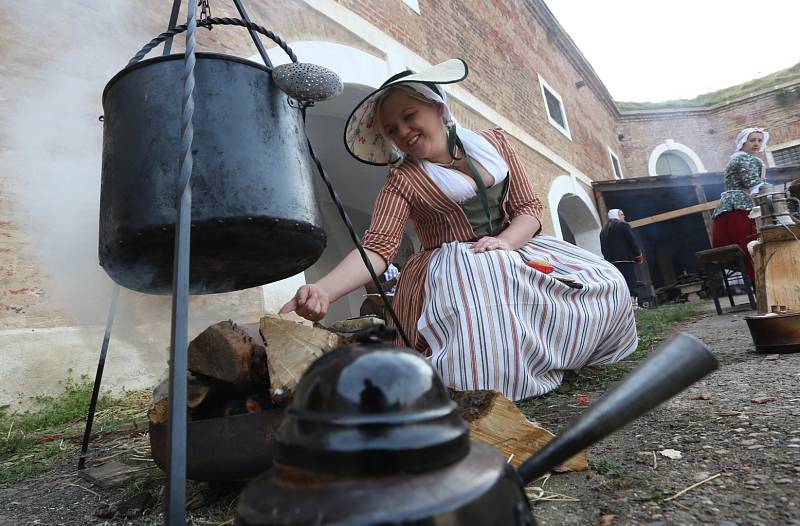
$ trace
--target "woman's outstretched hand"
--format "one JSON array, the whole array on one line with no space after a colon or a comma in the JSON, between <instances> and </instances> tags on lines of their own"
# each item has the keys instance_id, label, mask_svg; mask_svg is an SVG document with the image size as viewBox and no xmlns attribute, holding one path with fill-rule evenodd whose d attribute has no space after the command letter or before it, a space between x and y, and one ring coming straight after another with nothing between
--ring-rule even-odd
<instances>
[{"instance_id":1,"label":"woman's outstretched hand","mask_svg":"<svg viewBox=\"0 0 800 526\"><path fill-rule=\"evenodd\" d=\"M472 248L474 253L479 253L494 250L513 250L514 248L509 245L506 241L497 237L485 236L474 243Z\"/></svg>"},{"instance_id":2,"label":"woman's outstretched hand","mask_svg":"<svg viewBox=\"0 0 800 526\"><path fill-rule=\"evenodd\" d=\"M289 301L280 309L279 314L286 314L293 311L300 316L311 321L319 321L325 316L328 310L330 301L328 293L321 287L315 284L308 284L300 287L293 298Z\"/></svg>"}]
</instances>

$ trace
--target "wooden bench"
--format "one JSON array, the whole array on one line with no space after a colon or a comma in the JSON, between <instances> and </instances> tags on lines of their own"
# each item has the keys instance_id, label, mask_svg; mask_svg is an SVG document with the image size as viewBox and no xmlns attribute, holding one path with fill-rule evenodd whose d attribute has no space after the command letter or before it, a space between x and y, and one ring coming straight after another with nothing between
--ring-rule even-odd
<instances>
[{"instance_id":1,"label":"wooden bench","mask_svg":"<svg viewBox=\"0 0 800 526\"><path fill-rule=\"evenodd\" d=\"M721 316L723 312L719 302L717 282L714 276L720 276L726 293L729 299L731 307L736 307L728 278L735 273L741 273L747 293L751 310L756 310L756 303L753 291L753 285L746 271L745 256L738 245L733 244L726 246L695 252L702 265L707 278L707 286L711 293L713 298L717 314Z\"/></svg>"}]
</instances>

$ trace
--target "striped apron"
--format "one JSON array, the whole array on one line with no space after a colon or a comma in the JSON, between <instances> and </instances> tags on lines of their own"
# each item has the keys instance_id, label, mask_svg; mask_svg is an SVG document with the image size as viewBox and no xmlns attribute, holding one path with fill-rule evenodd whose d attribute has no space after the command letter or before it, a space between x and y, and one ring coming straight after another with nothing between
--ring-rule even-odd
<instances>
[{"instance_id":1,"label":"striped apron","mask_svg":"<svg viewBox=\"0 0 800 526\"><path fill-rule=\"evenodd\" d=\"M538 235L517 251L493 251L477 254L472 252L471 243L459 242L446 243L434 253L428 266L423 310L417 328L431 346L430 360L448 386L464 390L495 389L514 401L547 393L560 385L565 370L573 370L589 365L615 362L633 352L638 347L635 320L625 280L615 267L601 258L569 243L549 236ZM526 261L544 257L556 268L552 275L544 274L527 266ZM585 286L581 289L573 289L550 276L569 274Z\"/></svg>"}]
</instances>

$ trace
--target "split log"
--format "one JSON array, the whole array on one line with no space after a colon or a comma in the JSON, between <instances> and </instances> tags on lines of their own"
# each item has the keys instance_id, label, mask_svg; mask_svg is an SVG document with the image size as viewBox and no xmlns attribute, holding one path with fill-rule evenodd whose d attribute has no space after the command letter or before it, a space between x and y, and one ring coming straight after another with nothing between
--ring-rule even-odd
<instances>
[{"instance_id":1,"label":"split log","mask_svg":"<svg viewBox=\"0 0 800 526\"><path fill-rule=\"evenodd\" d=\"M260 326L260 332L267 344L266 350L270 387L274 397L278 397L293 393L299 379L311 363L325 353L341 345L342 341L341 337L334 332L326 329L297 322L275 316L266 316L261 319Z\"/></svg>"},{"instance_id":2,"label":"split log","mask_svg":"<svg viewBox=\"0 0 800 526\"><path fill-rule=\"evenodd\" d=\"M336 322L331 325L331 329L337 333L354 334L369 328L381 325L385 325L385 321L379 317L373 316L361 316L356 318L352 318Z\"/></svg>"},{"instance_id":3,"label":"split log","mask_svg":"<svg viewBox=\"0 0 800 526\"><path fill-rule=\"evenodd\" d=\"M513 402L496 391L458 391L450 390L451 397L458 406L464 419L469 423L471 438L496 448L505 456L511 459L511 464L518 466L539 450L555 436L553 433L526 419ZM553 470L558 472L569 471L583 471L588 469L588 461L585 449Z\"/></svg>"},{"instance_id":4,"label":"split log","mask_svg":"<svg viewBox=\"0 0 800 526\"><path fill-rule=\"evenodd\" d=\"M238 327L231 321L224 321L211 326L201 333L188 346L188 369L193 372L233 384L235 388L241 391L248 391L267 388L270 382L267 370L265 348L247 331Z\"/></svg>"}]
</instances>

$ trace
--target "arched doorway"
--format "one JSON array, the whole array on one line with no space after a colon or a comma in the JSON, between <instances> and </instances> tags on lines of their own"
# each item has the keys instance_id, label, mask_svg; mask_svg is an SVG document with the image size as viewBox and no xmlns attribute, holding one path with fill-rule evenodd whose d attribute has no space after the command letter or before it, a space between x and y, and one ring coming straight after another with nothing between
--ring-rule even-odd
<instances>
[{"instance_id":1,"label":"arched doorway","mask_svg":"<svg viewBox=\"0 0 800 526\"><path fill-rule=\"evenodd\" d=\"M570 176L564 175L558 177L554 180L548 193L548 202L556 237L558 237L596 254L600 255L599 235L601 223L593 202L584 188Z\"/></svg>"}]
</instances>

